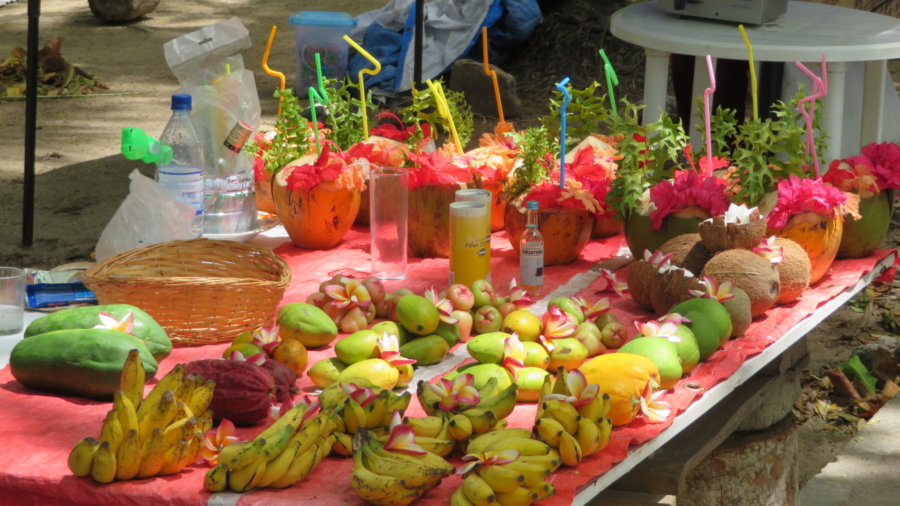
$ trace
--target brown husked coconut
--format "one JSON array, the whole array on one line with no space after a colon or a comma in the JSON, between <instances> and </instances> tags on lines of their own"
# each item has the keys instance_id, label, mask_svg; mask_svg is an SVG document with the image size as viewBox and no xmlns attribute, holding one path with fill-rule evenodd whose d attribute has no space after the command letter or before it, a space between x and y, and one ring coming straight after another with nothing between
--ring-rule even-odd
<instances>
[{"instance_id":1,"label":"brown husked coconut","mask_svg":"<svg viewBox=\"0 0 900 506\"><path fill-rule=\"evenodd\" d=\"M717 216L709 220L700 223L698 231L703 243L712 254L731 249L744 249L751 250L758 245L760 241L764 239L766 232L766 221L761 218L758 210L754 209L751 214L751 222L746 224L725 223L725 216Z\"/></svg>"},{"instance_id":2,"label":"brown husked coconut","mask_svg":"<svg viewBox=\"0 0 900 506\"><path fill-rule=\"evenodd\" d=\"M769 309L776 303L780 290L780 280L778 272L775 267L767 260L749 250L741 249L733 249L718 253L707 263L702 272L702 276L709 276L720 284L726 281L732 281L734 286L746 292L751 302L751 314L754 318Z\"/></svg>"},{"instance_id":3,"label":"brown husked coconut","mask_svg":"<svg viewBox=\"0 0 900 506\"><path fill-rule=\"evenodd\" d=\"M695 233L681 235L673 238L662 245L658 250L664 253L673 255L671 261L673 265L686 269L696 276L700 274L704 265L712 258L712 254L702 242L700 234Z\"/></svg>"},{"instance_id":4,"label":"brown husked coconut","mask_svg":"<svg viewBox=\"0 0 900 506\"><path fill-rule=\"evenodd\" d=\"M650 296L655 278L659 275L656 269L647 262L643 260L636 260L629 265L627 276L627 280L628 290L632 297L638 304L647 309L652 309Z\"/></svg>"},{"instance_id":5,"label":"brown husked coconut","mask_svg":"<svg viewBox=\"0 0 900 506\"><path fill-rule=\"evenodd\" d=\"M650 296L653 309L657 314L665 314L674 306L689 299L694 298L694 295L690 294L688 290L695 290L704 291L705 288L696 277L685 276L685 271L680 269L657 274L656 281L653 286Z\"/></svg>"},{"instance_id":6,"label":"brown husked coconut","mask_svg":"<svg viewBox=\"0 0 900 506\"><path fill-rule=\"evenodd\" d=\"M775 245L783 248L784 261L774 265L780 276L781 287L777 302L782 304L791 302L799 298L808 287L810 279L811 265L809 258L804 249L798 243L786 238L775 238Z\"/></svg>"}]
</instances>

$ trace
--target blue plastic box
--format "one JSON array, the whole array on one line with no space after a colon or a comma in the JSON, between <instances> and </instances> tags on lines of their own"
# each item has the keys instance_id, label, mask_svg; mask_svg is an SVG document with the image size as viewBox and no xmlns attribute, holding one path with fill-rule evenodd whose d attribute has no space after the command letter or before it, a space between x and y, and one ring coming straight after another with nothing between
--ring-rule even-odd
<instances>
[{"instance_id":1,"label":"blue plastic box","mask_svg":"<svg viewBox=\"0 0 900 506\"><path fill-rule=\"evenodd\" d=\"M308 97L309 87L316 86L316 75L315 54L319 52L324 77L343 80L347 70L349 44L343 39L357 24L357 20L347 13L331 12L302 11L288 19L295 29L297 78L295 88L297 97Z\"/></svg>"}]
</instances>

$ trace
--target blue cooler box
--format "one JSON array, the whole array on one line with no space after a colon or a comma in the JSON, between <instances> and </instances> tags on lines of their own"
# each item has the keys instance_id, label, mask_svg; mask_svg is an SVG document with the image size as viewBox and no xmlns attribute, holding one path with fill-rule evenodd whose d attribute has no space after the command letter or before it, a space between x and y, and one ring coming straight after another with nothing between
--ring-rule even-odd
<instances>
[{"instance_id":1,"label":"blue cooler box","mask_svg":"<svg viewBox=\"0 0 900 506\"><path fill-rule=\"evenodd\" d=\"M309 88L317 86L316 73L315 54L320 53L323 77L343 80L347 70L349 44L343 39L357 24L357 20L347 13L306 11L302 11L288 19L295 29L297 78L295 88L297 97L308 97Z\"/></svg>"}]
</instances>

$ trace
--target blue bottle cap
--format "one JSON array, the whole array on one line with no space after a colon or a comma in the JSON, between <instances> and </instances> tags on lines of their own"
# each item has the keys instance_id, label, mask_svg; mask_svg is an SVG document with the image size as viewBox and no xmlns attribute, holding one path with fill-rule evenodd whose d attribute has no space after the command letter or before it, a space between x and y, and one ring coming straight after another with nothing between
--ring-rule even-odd
<instances>
[{"instance_id":1,"label":"blue bottle cap","mask_svg":"<svg viewBox=\"0 0 900 506\"><path fill-rule=\"evenodd\" d=\"M526 209L529 210L535 210L539 209L539 206L537 201L527 201L526 204Z\"/></svg>"},{"instance_id":2,"label":"blue bottle cap","mask_svg":"<svg viewBox=\"0 0 900 506\"><path fill-rule=\"evenodd\" d=\"M192 99L191 95L187 94L173 94L172 97L171 106L171 110L175 111L180 110L185 110L189 111L192 110Z\"/></svg>"}]
</instances>

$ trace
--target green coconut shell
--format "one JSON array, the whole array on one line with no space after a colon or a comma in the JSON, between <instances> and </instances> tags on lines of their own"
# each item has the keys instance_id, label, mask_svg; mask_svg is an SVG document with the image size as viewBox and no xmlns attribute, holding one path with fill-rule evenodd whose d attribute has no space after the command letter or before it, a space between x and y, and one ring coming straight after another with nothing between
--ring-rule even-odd
<instances>
[{"instance_id":1,"label":"green coconut shell","mask_svg":"<svg viewBox=\"0 0 900 506\"><path fill-rule=\"evenodd\" d=\"M651 217L632 212L625 221L624 232L627 244L634 258L643 258L644 249L655 253L664 243L673 238L685 234L697 233L702 218L680 218L670 215L663 219L660 229L653 230Z\"/></svg>"},{"instance_id":2,"label":"green coconut shell","mask_svg":"<svg viewBox=\"0 0 900 506\"><path fill-rule=\"evenodd\" d=\"M859 206L860 219L856 220L851 217L845 216L841 242L836 257L843 259L864 257L868 255L879 246L888 230L891 220L893 208L893 190L886 190L874 196L860 199Z\"/></svg>"}]
</instances>

